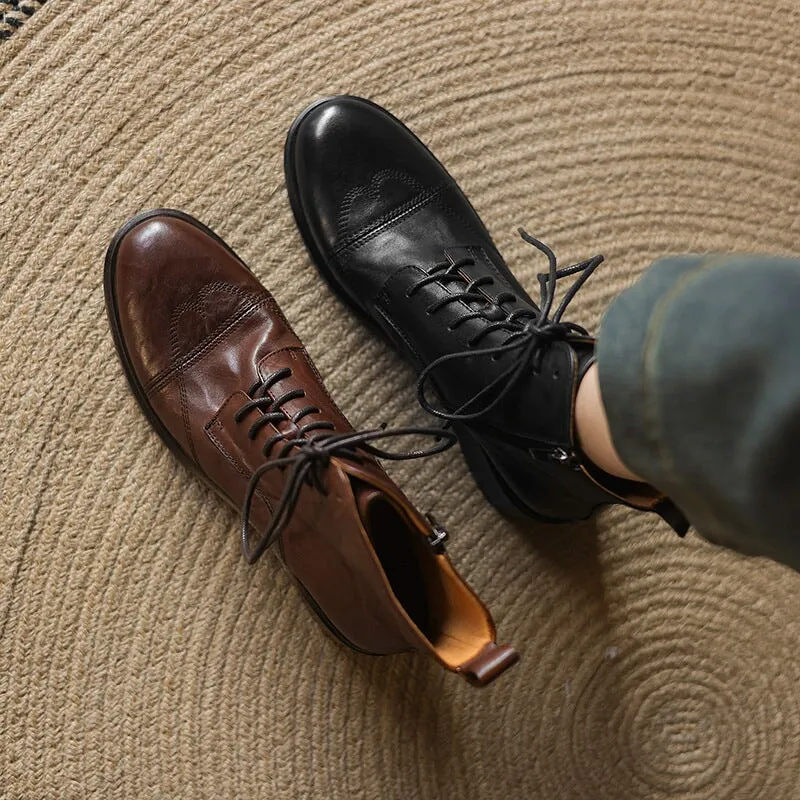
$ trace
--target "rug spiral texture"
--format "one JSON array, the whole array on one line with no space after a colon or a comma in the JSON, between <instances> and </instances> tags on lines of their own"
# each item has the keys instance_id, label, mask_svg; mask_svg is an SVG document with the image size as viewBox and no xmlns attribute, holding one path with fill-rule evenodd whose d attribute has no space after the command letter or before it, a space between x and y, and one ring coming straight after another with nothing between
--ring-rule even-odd
<instances>
[{"instance_id":1,"label":"rug spiral texture","mask_svg":"<svg viewBox=\"0 0 800 800\"><path fill-rule=\"evenodd\" d=\"M652 518L612 509L590 524L559 528L508 523L485 504L458 453L389 468L414 501L448 523L452 558L494 611L502 637L522 650L521 664L486 691L476 691L421 658L370 659L347 652L325 637L274 560L250 568L239 557L235 516L180 466L150 430L126 387L105 322L102 257L114 230L141 208L179 206L209 224L241 254L281 303L341 407L356 425L421 423L410 370L332 297L309 262L288 210L281 157L284 135L295 114L317 97L344 91L370 97L406 120L463 184L519 278L533 291L542 262L515 235L520 224L553 245L565 264L602 252L608 260L577 298L570 317L595 329L607 304L657 257L668 252L738 250L800 254L800 15L796 3L780 0L537 2L518 0L356 0L144 2L51 0L0 4L0 162L0 510L0 798L248 798L540 800L792 800L800 794L800 579L785 568L718 550L692 535L682 542Z\"/></svg>"}]
</instances>

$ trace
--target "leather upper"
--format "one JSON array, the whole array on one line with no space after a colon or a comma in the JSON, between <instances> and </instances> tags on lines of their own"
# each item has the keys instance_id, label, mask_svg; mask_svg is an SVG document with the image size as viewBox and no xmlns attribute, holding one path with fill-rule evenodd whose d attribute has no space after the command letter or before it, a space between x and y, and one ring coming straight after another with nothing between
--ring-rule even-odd
<instances>
[{"instance_id":1,"label":"leather upper","mask_svg":"<svg viewBox=\"0 0 800 800\"><path fill-rule=\"evenodd\" d=\"M225 244L196 221L177 212L153 212L125 229L108 255L106 286L112 326L127 374L142 407L165 440L184 460L202 474L233 507L240 508L251 475L266 459L263 449L268 438L282 432L293 439L308 422L330 422L337 434L353 430L329 396L311 360L268 291ZM325 473L326 494L304 484L289 524L279 540L283 560L324 619L349 645L375 654L417 648L443 658L419 632L395 597L364 527L358 503L365 489L385 497L400 511L407 524L423 542L432 527L396 487L372 457L355 460L333 457ZM261 426L252 440L248 434L263 411L255 407L239 420L236 416L252 398L248 391L279 373L284 376L273 382L267 393L276 402L292 391L303 394L280 403L285 419ZM284 489L285 474L277 469L265 474L259 484L249 516L255 531L265 530ZM456 574L445 554L434 558L446 580L464 588L458 602L478 625L481 646L494 641L494 628L487 612Z\"/></svg>"},{"instance_id":2,"label":"leather upper","mask_svg":"<svg viewBox=\"0 0 800 800\"><path fill-rule=\"evenodd\" d=\"M484 250L493 270L522 298L529 299L506 266L479 217L450 175L419 139L392 115L367 100L345 96L327 99L309 108L293 129L287 151L287 167L305 213L311 235L324 255L333 259L337 268L348 274L347 287L362 310L368 313L387 279L397 268L412 264L421 267L443 261L444 250L456 244L468 244Z\"/></svg>"},{"instance_id":3,"label":"leather upper","mask_svg":"<svg viewBox=\"0 0 800 800\"><path fill-rule=\"evenodd\" d=\"M440 356L469 349L469 341L504 314L498 307L481 319L471 319L453 329L453 322L475 310L476 303L454 302L429 315L429 306L464 288L464 284L429 283L408 297L408 292L435 264L472 259L458 270L467 280L489 275L494 282L479 289L489 299L511 292L517 298L501 306L506 314L520 309L535 310L536 306L509 271L477 214L446 170L409 129L384 110L361 98L337 97L313 106L299 122L288 146L297 196L308 235L332 272L335 288L371 319L420 369ZM527 389L545 397L534 417L513 398L480 424L489 432L526 444L567 444L571 441L570 415L561 408L572 401L573 349L560 343L547 351L541 375L530 375ZM496 360L477 358L471 370L458 363L437 370L435 385L454 409L509 368L508 358ZM502 344L510 333L500 329L481 338L480 349Z\"/></svg>"}]
</instances>

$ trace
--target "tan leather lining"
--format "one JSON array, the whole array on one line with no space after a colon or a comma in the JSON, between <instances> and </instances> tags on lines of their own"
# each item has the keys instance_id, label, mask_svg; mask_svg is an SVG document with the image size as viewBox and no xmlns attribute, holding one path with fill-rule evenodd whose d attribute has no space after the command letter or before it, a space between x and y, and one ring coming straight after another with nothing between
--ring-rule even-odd
<instances>
[{"instance_id":1,"label":"tan leather lining","mask_svg":"<svg viewBox=\"0 0 800 800\"><path fill-rule=\"evenodd\" d=\"M431 528L413 509L409 512L404 502L385 487L379 485L368 475L353 475L358 469L351 469L348 464L346 471L351 472L351 478L371 485L380 491L382 501L390 504L400 523L392 535L407 535L411 537L419 566L423 573L429 617L425 631L415 622L399 600L384 569L387 589L397 604L399 610L420 641L443 665L454 670L477 655L487 643L495 641L495 629L486 609L457 573L446 556L435 554L426 540ZM372 537L365 528L364 534L371 542L382 531L372 531Z\"/></svg>"}]
</instances>

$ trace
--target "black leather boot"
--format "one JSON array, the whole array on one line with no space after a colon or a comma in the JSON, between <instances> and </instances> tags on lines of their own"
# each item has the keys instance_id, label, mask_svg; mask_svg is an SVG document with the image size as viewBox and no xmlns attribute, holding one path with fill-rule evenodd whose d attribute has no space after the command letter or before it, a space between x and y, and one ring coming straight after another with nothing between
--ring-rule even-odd
<instances>
[{"instance_id":1,"label":"black leather boot","mask_svg":"<svg viewBox=\"0 0 800 800\"><path fill-rule=\"evenodd\" d=\"M548 258L549 271L539 276L541 298L535 304L506 266L478 215L448 172L411 131L385 110L362 98L343 96L321 100L305 110L292 125L286 142L285 165L288 192L295 218L312 258L335 293L414 364L419 373L419 399L426 410L453 425L474 478L490 502L506 514L559 523L583 519L604 504L619 503L659 513L682 534L688 526L679 511L658 491L605 474L583 458L574 438L574 404L579 381L594 360L594 340L581 326L561 320L568 303L602 260L600 256L561 270L548 246L522 232L523 237ZM556 281L566 276L578 276L556 307Z\"/></svg>"}]
</instances>

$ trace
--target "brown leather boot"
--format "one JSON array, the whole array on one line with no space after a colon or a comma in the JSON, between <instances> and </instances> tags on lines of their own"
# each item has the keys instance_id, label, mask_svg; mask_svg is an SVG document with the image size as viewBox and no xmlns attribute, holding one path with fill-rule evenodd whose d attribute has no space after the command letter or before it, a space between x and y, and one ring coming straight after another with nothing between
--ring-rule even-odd
<instances>
[{"instance_id":1,"label":"brown leather boot","mask_svg":"<svg viewBox=\"0 0 800 800\"><path fill-rule=\"evenodd\" d=\"M161 438L180 459L199 474L231 505L242 509L242 548L249 562L255 561L273 542L305 599L330 631L349 647L372 655L422 650L475 685L485 685L518 660L513 648L495 645L495 627L487 610L454 569L443 549L444 529L419 513L375 461L375 455L405 459L440 452L452 444L454 436L438 431L430 450L403 454L388 454L370 443L407 433L432 433L430 429L375 430L356 433L329 397L311 360L271 296L233 251L210 230L181 211L157 210L138 215L121 229L109 246L105 267L106 304L115 343L130 385L144 413Z\"/></svg>"}]
</instances>

